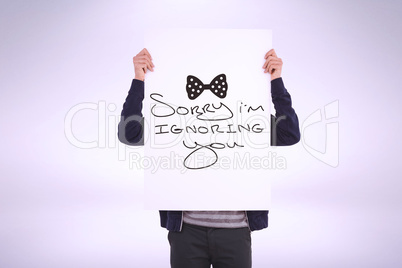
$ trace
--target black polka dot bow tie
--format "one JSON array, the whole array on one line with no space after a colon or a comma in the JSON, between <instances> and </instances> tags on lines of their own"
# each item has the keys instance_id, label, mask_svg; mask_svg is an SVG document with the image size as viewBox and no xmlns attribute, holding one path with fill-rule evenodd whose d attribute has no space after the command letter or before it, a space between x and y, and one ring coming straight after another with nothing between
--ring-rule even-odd
<instances>
[{"instance_id":1,"label":"black polka dot bow tie","mask_svg":"<svg viewBox=\"0 0 402 268\"><path fill-rule=\"evenodd\" d=\"M206 84L204 85L201 80L196 77L191 75L187 76L187 80L186 89L188 96L188 98L192 100L197 98L203 91L208 89L209 90L213 93L220 98L225 98L227 93L228 87L228 85L226 81L226 75L224 74L220 74L213 79L210 84Z\"/></svg>"}]
</instances>

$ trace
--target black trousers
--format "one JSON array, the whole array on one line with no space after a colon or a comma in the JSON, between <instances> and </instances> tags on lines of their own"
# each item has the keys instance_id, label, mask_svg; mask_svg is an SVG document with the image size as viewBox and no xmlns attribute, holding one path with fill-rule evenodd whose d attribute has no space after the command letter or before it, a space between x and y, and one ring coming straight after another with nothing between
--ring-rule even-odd
<instances>
[{"instance_id":1,"label":"black trousers","mask_svg":"<svg viewBox=\"0 0 402 268\"><path fill-rule=\"evenodd\" d=\"M169 232L168 238L171 247L170 262L172 268L210 268L211 264L213 268L251 268L251 238L249 228L214 228L204 227L186 224L183 224L182 232Z\"/></svg>"}]
</instances>

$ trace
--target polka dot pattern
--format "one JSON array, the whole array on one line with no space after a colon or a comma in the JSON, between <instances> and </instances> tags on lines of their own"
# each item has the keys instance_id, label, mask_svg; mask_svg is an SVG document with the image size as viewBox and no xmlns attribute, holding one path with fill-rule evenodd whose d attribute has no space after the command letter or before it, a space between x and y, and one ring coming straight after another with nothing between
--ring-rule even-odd
<instances>
[{"instance_id":1,"label":"polka dot pattern","mask_svg":"<svg viewBox=\"0 0 402 268\"><path fill-rule=\"evenodd\" d=\"M211 84L203 84L201 80L194 76L190 75L187 77L187 81L186 88L188 96L191 100L195 99L205 90L211 90L211 92L220 98L225 98L227 93L228 85L226 80L226 76L225 74L221 74L217 76L209 83Z\"/></svg>"}]
</instances>

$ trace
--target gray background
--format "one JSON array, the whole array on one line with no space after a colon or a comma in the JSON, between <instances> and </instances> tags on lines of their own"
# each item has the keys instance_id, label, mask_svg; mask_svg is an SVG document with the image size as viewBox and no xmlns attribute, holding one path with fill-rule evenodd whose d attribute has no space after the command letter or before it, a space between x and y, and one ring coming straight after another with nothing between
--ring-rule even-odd
<instances>
[{"instance_id":1,"label":"gray background","mask_svg":"<svg viewBox=\"0 0 402 268\"><path fill-rule=\"evenodd\" d=\"M305 129L302 142L292 147L279 149L277 153L287 158L287 171L272 178L272 203L269 229L252 233L254 267L399 267L402 263L399 252L402 228L399 161L401 143L399 139L400 121L401 25L402 3L395 1L171 1L0 1L0 88L1 162L0 193L0 267L169 267L169 247L166 239L167 231L159 227L158 212L143 210L143 176L141 171L129 167L128 152L118 148L115 135L116 121L133 77L132 57L143 48L143 35L147 27L177 27L273 29L273 46L284 62L282 76L291 94L301 125L316 111L335 101L340 105L337 116L331 120L339 125L339 149L334 154L339 157L339 166L333 167L312 156L307 148L325 151L325 145L335 141L326 139L326 120ZM98 139L98 111L107 118L105 126L99 126L107 138L91 149L76 148L65 136L64 118L71 108L82 103L92 103L98 110L85 110L76 115L71 124L74 133L80 140L93 141ZM130 149L132 154L143 154L140 149Z\"/></svg>"}]
</instances>

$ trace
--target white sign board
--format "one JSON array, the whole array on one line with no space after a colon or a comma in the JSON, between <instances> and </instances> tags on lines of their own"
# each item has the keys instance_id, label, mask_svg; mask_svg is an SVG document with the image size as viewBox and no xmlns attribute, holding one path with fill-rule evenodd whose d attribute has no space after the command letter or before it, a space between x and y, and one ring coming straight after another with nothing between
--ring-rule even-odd
<instances>
[{"instance_id":1,"label":"white sign board","mask_svg":"<svg viewBox=\"0 0 402 268\"><path fill-rule=\"evenodd\" d=\"M265 53L273 47L271 30L165 29L163 30L149 30L146 35L145 46L151 54L155 67L153 72L147 72L145 83L145 97L143 109L145 120L144 136L145 140L145 156L148 163L145 172L145 198L146 208L165 210L252 210L269 209L270 199L269 179L270 175L269 155L270 127L270 76L263 71Z\"/></svg>"}]
</instances>

